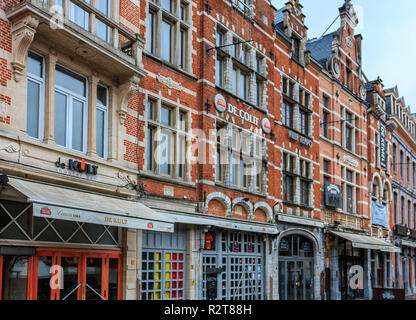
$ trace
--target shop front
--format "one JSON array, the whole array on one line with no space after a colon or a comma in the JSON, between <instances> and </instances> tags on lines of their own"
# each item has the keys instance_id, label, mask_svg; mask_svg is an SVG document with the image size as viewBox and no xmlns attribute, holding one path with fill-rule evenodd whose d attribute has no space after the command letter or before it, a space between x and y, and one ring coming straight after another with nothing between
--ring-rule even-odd
<instances>
[{"instance_id":1,"label":"shop front","mask_svg":"<svg viewBox=\"0 0 416 320\"><path fill-rule=\"evenodd\" d=\"M128 229L156 230L173 233L173 224L157 213L137 202L40 182L9 177L0 194L0 300L116 300L122 298L124 261L123 242L123 231Z\"/></svg>"},{"instance_id":2,"label":"shop front","mask_svg":"<svg viewBox=\"0 0 416 320\"><path fill-rule=\"evenodd\" d=\"M364 234L330 230L329 233L335 236L333 243L332 262L331 269L335 269L339 270L339 276L334 278L331 286L332 296L337 297L343 300L353 300L372 299L374 288L390 287L390 273L391 267L389 258L391 253L400 251L401 250L385 240Z\"/></svg>"}]
</instances>

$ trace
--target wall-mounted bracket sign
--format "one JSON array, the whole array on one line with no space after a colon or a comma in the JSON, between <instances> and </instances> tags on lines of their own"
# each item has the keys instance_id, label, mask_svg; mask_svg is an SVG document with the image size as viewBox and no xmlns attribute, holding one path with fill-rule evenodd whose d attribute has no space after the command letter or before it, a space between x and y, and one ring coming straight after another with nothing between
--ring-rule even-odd
<instances>
[{"instance_id":1,"label":"wall-mounted bracket sign","mask_svg":"<svg viewBox=\"0 0 416 320\"><path fill-rule=\"evenodd\" d=\"M304 145L308 147L312 147L312 140L305 138L307 137L302 136L291 130L289 130L288 133L290 139L297 141Z\"/></svg>"},{"instance_id":2,"label":"wall-mounted bracket sign","mask_svg":"<svg viewBox=\"0 0 416 320\"><path fill-rule=\"evenodd\" d=\"M77 160L69 159L67 164L63 162L61 162L61 158L59 158L55 163L56 168L64 169L81 173L84 173L88 175L94 175L94 176L98 174L98 166L86 163L85 159L81 159L81 161Z\"/></svg>"},{"instance_id":3,"label":"wall-mounted bracket sign","mask_svg":"<svg viewBox=\"0 0 416 320\"><path fill-rule=\"evenodd\" d=\"M329 207L337 208L341 208L341 200L342 196L341 191L341 187L338 185L326 181L324 186L325 190L325 205Z\"/></svg>"}]
</instances>

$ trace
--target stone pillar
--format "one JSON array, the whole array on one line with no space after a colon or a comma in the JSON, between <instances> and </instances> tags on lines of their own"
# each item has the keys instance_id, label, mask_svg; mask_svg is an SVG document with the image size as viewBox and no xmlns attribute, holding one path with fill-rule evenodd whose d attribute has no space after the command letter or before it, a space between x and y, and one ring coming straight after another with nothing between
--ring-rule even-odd
<instances>
[{"instance_id":1,"label":"stone pillar","mask_svg":"<svg viewBox=\"0 0 416 320\"><path fill-rule=\"evenodd\" d=\"M141 241L141 233L134 229L123 229L124 234L123 255L123 300L137 300L140 294L138 288L138 284L141 285L140 276L139 281L137 275L140 269L141 272L141 256L138 255L138 236L140 236L140 243ZM139 270L137 269L139 264Z\"/></svg>"},{"instance_id":2,"label":"stone pillar","mask_svg":"<svg viewBox=\"0 0 416 320\"><path fill-rule=\"evenodd\" d=\"M200 278L198 272L203 268L199 262L200 251L199 249L200 237L200 233L198 228L194 225L187 225L187 235L186 239L187 243L186 266L186 291L185 295L187 300L194 300L198 299L198 292L197 279Z\"/></svg>"},{"instance_id":3,"label":"stone pillar","mask_svg":"<svg viewBox=\"0 0 416 320\"><path fill-rule=\"evenodd\" d=\"M46 77L45 86L45 99L44 110L45 114L44 123L44 143L51 145L55 145L54 135L55 105L55 70L57 59L57 55L55 50L51 49L49 53L45 58L46 63L45 70L45 79Z\"/></svg>"},{"instance_id":4,"label":"stone pillar","mask_svg":"<svg viewBox=\"0 0 416 320\"><path fill-rule=\"evenodd\" d=\"M364 271L364 297L369 300L372 300L372 295L371 276L371 250L369 249L364 249L365 251Z\"/></svg>"},{"instance_id":5,"label":"stone pillar","mask_svg":"<svg viewBox=\"0 0 416 320\"><path fill-rule=\"evenodd\" d=\"M333 244L335 245L330 248L331 252L331 266L330 264L331 282L330 287L331 293L331 299L334 300L340 300L342 299L339 285L340 279L339 261L338 248L338 237L335 237Z\"/></svg>"},{"instance_id":6,"label":"stone pillar","mask_svg":"<svg viewBox=\"0 0 416 320\"><path fill-rule=\"evenodd\" d=\"M87 149L87 156L97 156L96 147L96 137L97 123L96 119L97 115L97 87L99 80L98 75L95 71L92 76L89 77L88 82L89 86L88 113L88 126Z\"/></svg>"}]
</instances>

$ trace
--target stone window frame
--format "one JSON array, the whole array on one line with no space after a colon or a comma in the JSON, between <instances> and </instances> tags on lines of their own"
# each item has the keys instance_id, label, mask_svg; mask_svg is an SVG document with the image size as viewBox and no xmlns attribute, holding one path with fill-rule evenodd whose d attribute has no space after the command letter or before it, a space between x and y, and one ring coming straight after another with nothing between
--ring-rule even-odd
<instances>
[{"instance_id":1,"label":"stone window frame","mask_svg":"<svg viewBox=\"0 0 416 320\"><path fill-rule=\"evenodd\" d=\"M283 202L289 205L293 206L297 206L311 208L313 207L312 203L313 195L313 162L309 159L300 156L289 151L285 150L282 156L282 173L283 179L282 196ZM286 190L286 178L290 176L293 181L293 200L286 200L285 194L287 194ZM308 194L306 203L302 202L302 183L307 183ZM305 165L301 166L303 162ZM302 173L302 168L304 169Z\"/></svg>"},{"instance_id":2,"label":"stone window frame","mask_svg":"<svg viewBox=\"0 0 416 320\"><path fill-rule=\"evenodd\" d=\"M349 152L351 152L355 154L357 153L356 142L357 144L357 128L356 123L355 123L358 117L355 113L348 111L346 107L341 105L342 128L342 147ZM347 138L346 134L347 126L351 131L351 148L350 150L347 146ZM348 120L347 115L351 115L351 121Z\"/></svg>"},{"instance_id":3,"label":"stone window frame","mask_svg":"<svg viewBox=\"0 0 416 320\"><path fill-rule=\"evenodd\" d=\"M313 93L297 81L284 74L282 74L282 123L287 127L308 138L313 140L314 129L313 126ZM292 105L292 124L288 124L285 122L287 118L283 113L286 113L286 107L285 103ZM307 117L306 122L307 124L305 133L302 132L301 119L301 110Z\"/></svg>"},{"instance_id":4,"label":"stone window frame","mask_svg":"<svg viewBox=\"0 0 416 320\"><path fill-rule=\"evenodd\" d=\"M144 127L145 137L144 145L145 145L144 171L164 177L190 182L191 178L190 172L191 168L189 151L191 147L190 145L191 115L189 110L182 106L174 103L169 100L148 94L145 100L145 116L144 114L145 123ZM172 163L168 163L170 170L169 174L160 173L160 154L156 153L160 146L161 135L162 129L170 133L172 143L170 148L171 152L168 157ZM161 122L161 107L169 108L171 112L172 125L166 125ZM184 148L183 152L184 160L183 164L179 164L179 154L178 152L180 143L184 143ZM151 170L148 166L149 141L152 141L152 151L151 153L153 157ZM148 107L149 103L153 103L153 117L149 120L148 113ZM153 129L152 137L149 137L149 129ZM180 114L184 115L184 121L180 121ZM182 169L182 176L180 176L180 165L183 165Z\"/></svg>"},{"instance_id":5,"label":"stone window frame","mask_svg":"<svg viewBox=\"0 0 416 320\"><path fill-rule=\"evenodd\" d=\"M190 40L192 39L192 21L190 12L191 10L191 3L186 0L171 0L173 9L173 13L162 8L162 0L152 0L148 2L146 12L149 17L149 13L153 13L153 24L154 22L152 38L153 36L153 46L152 51L149 51L149 38L148 30L150 30L149 25L149 19L147 18L146 24L147 28L146 35L146 47L147 53L167 62L180 69L185 71L190 72L192 65L191 57L192 55L192 45ZM172 26L172 38L170 51L171 55L170 61L166 61L162 57L161 35L162 23L164 21L168 23ZM184 38L183 43L184 47L181 51L179 50L180 42L180 34L182 30L184 33ZM179 57L179 52L183 52L183 57ZM181 16L182 12L184 12L184 21ZM181 66L181 59L183 59L183 66Z\"/></svg>"},{"instance_id":6,"label":"stone window frame","mask_svg":"<svg viewBox=\"0 0 416 320\"><path fill-rule=\"evenodd\" d=\"M358 178L359 172L343 166L342 169L342 193L343 203L342 205L343 211L349 214L358 214L358 190L359 192ZM351 188L351 204L352 206L351 211L348 210L347 195L347 187ZM348 179L347 172L351 172L351 179Z\"/></svg>"},{"instance_id":7,"label":"stone window frame","mask_svg":"<svg viewBox=\"0 0 416 320\"><path fill-rule=\"evenodd\" d=\"M216 47L216 59L221 61L223 71L222 76L223 76L222 87L218 83L216 69L215 82L216 86L222 89L250 105L252 105L261 110L266 111L268 107L267 100L266 56L249 43L240 43L246 40L240 37L217 21L215 29ZM243 72L247 76L246 83L246 88L245 99L238 90L241 89L240 76ZM237 92L235 93L233 89L233 69L237 70L237 79L236 84ZM218 34L222 34L222 43L217 43ZM241 60L241 51L245 51L245 61ZM258 85L260 88L260 99L257 93ZM238 43L236 46L232 46L231 43ZM219 44L226 47L218 48Z\"/></svg>"},{"instance_id":8,"label":"stone window frame","mask_svg":"<svg viewBox=\"0 0 416 320\"><path fill-rule=\"evenodd\" d=\"M266 153L266 140L262 137L245 129L230 123L225 123L217 118L216 129L216 159L218 159L218 152L221 152L222 163L217 163L215 167L215 180L216 184L245 192L263 195L267 193L267 166L264 160ZM248 170L252 172L246 176L248 176L247 187L241 186L237 180L237 185L232 183L232 158L237 156L241 160L243 157L248 163ZM235 148L233 142L233 130L237 130L237 132L244 132L248 139L248 147L244 152L239 148ZM261 168L256 175L258 163L261 163ZM221 180L218 179L218 170L221 170ZM242 171L238 170L236 171L239 173ZM241 165L238 162L238 167Z\"/></svg>"}]
</instances>

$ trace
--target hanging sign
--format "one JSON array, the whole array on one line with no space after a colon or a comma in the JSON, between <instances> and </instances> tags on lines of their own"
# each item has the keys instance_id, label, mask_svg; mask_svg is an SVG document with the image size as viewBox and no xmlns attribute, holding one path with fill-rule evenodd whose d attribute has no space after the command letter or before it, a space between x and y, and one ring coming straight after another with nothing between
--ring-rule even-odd
<instances>
[{"instance_id":1,"label":"hanging sign","mask_svg":"<svg viewBox=\"0 0 416 320\"><path fill-rule=\"evenodd\" d=\"M338 185L326 181L324 186L325 190L325 206L336 208L341 208L341 187Z\"/></svg>"},{"instance_id":2,"label":"hanging sign","mask_svg":"<svg viewBox=\"0 0 416 320\"><path fill-rule=\"evenodd\" d=\"M386 131L386 127L382 124L380 124L380 163L382 167L386 168L387 166L387 150Z\"/></svg>"}]
</instances>

